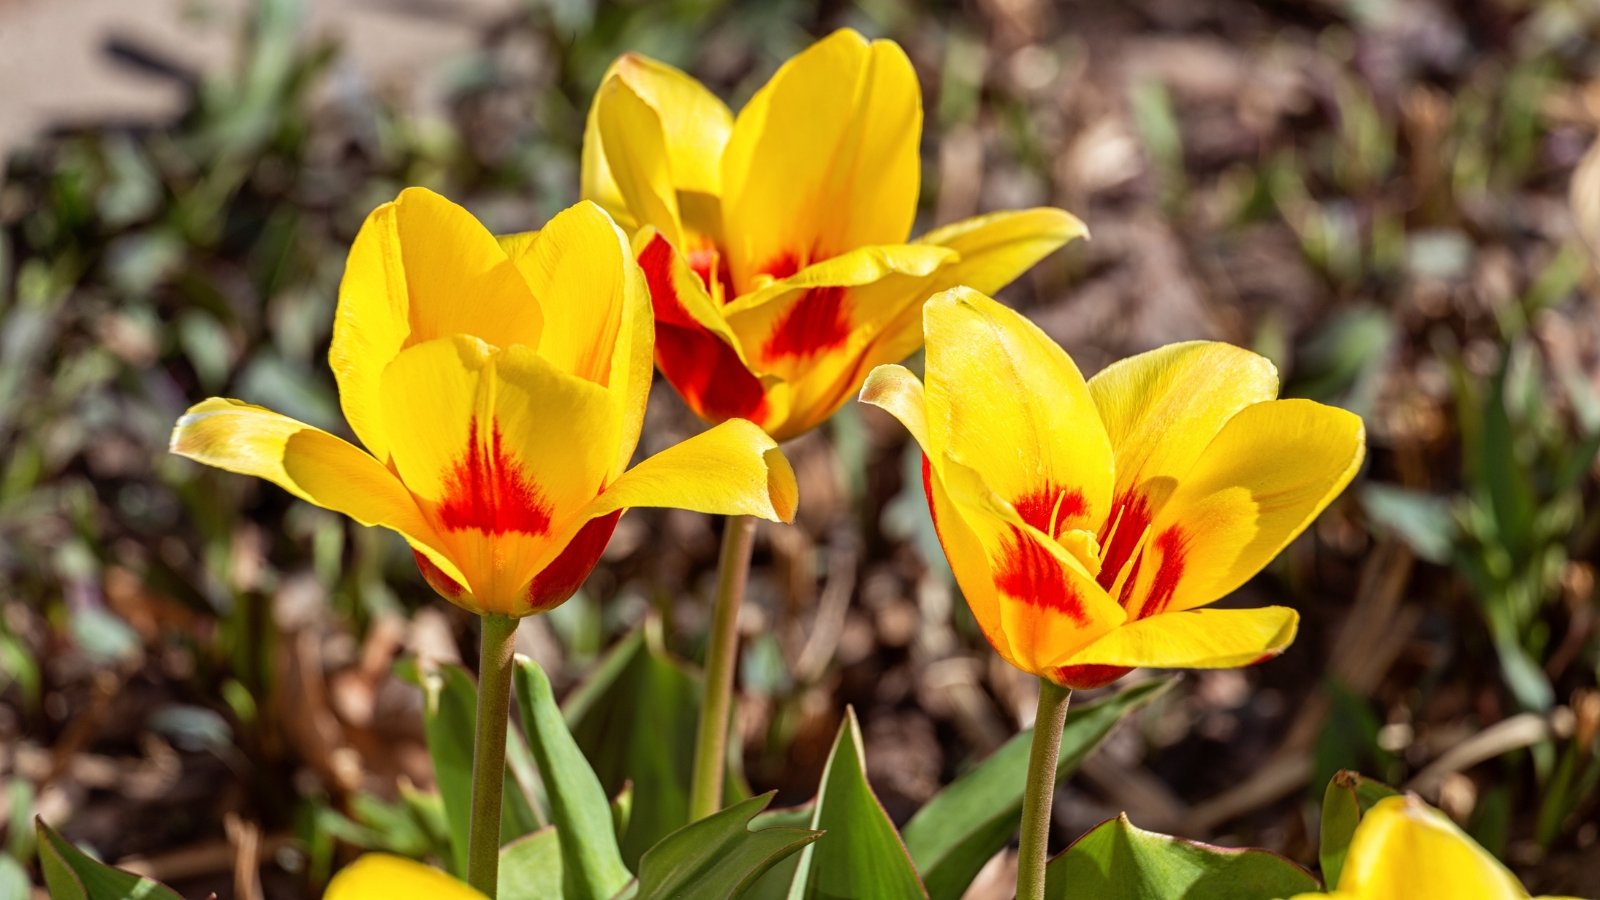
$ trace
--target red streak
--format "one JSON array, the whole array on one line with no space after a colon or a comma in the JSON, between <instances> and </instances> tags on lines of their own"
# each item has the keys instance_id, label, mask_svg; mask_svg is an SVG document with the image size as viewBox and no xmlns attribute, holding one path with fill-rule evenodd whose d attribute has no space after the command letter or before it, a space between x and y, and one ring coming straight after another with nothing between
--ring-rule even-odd
<instances>
[{"instance_id":1,"label":"red streak","mask_svg":"<svg viewBox=\"0 0 1600 900\"><path fill-rule=\"evenodd\" d=\"M744 367L734 349L715 334L701 327L683 307L673 281L672 270L674 251L665 238L657 235L639 255L639 262L646 276L656 321L656 360L663 374L696 413L707 420L718 421L739 416L760 422L765 412L766 397L760 381Z\"/></svg>"},{"instance_id":2,"label":"red streak","mask_svg":"<svg viewBox=\"0 0 1600 900\"><path fill-rule=\"evenodd\" d=\"M533 578L529 585L528 596L531 611L536 613L546 611L562 604L578 590L594 568L611 537L622 511L618 510L608 515L592 519L581 528L568 545L547 567Z\"/></svg>"},{"instance_id":3,"label":"red streak","mask_svg":"<svg viewBox=\"0 0 1600 900\"><path fill-rule=\"evenodd\" d=\"M1087 690L1105 686L1119 679L1131 671L1131 667L1099 664L1084 664L1059 667L1055 668L1050 676L1056 683L1073 690Z\"/></svg>"},{"instance_id":4,"label":"red streak","mask_svg":"<svg viewBox=\"0 0 1600 900\"><path fill-rule=\"evenodd\" d=\"M767 275L777 280L785 279L795 274L802 268L796 255L786 251L756 269L758 273Z\"/></svg>"},{"instance_id":5,"label":"red streak","mask_svg":"<svg viewBox=\"0 0 1600 900\"><path fill-rule=\"evenodd\" d=\"M1184 571L1185 547L1184 536L1180 529L1173 527L1165 530L1155 540L1153 546L1145 551L1145 556L1152 552L1160 554L1160 561L1149 593L1139 608L1137 620L1164 612L1172 601Z\"/></svg>"},{"instance_id":6,"label":"red streak","mask_svg":"<svg viewBox=\"0 0 1600 900\"><path fill-rule=\"evenodd\" d=\"M1011 534L1002 547L999 565L994 575L994 583L1000 591L1010 597L1040 608L1050 609L1065 614L1081 627L1089 622L1081 598L1068 580L1062 565L1047 549L1019 528L1011 525Z\"/></svg>"},{"instance_id":7,"label":"red streak","mask_svg":"<svg viewBox=\"0 0 1600 900\"><path fill-rule=\"evenodd\" d=\"M850 335L850 324L845 305L847 289L840 285L809 288L781 315L763 347L764 358L810 358L843 345Z\"/></svg>"},{"instance_id":8,"label":"red streak","mask_svg":"<svg viewBox=\"0 0 1600 900\"><path fill-rule=\"evenodd\" d=\"M445 599L455 601L459 599L465 591L465 587L446 574L425 555L413 548L413 554L418 567L426 582Z\"/></svg>"},{"instance_id":9,"label":"red streak","mask_svg":"<svg viewBox=\"0 0 1600 900\"><path fill-rule=\"evenodd\" d=\"M1054 539L1059 539L1067 529L1067 524L1087 512L1086 500L1080 489L1067 490L1048 481L1044 486L1017 499L1013 504L1023 521Z\"/></svg>"},{"instance_id":10,"label":"red streak","mask_svg":"<svg viewBox=\"0 0 1600 900\"><path fill-rule=\"evenodd\" d=\"M498 423L492 425L489 447L480 440L477 417L469 421L466 450L446 476L445 493L439 507L442 523L449 531L471 529L497 535L512 532L539 535L547 533L550 522L550 511L538 487L515 457L506 452Z\"/></svg>"},{"instance_id":11,"label":"red streak","mask_svg":"<svg viewBox=\"0 0 1600 900\"><path fill-rule=\"evenodd\" d=\"M687 262L692 271L698 276L709 292L715 296L713 281L713 271L716 281L722 288L721 302L725 304L735 299L731 273L726 260L715 247L703 247L687 253Z\"/></svg>"}]
</instances>

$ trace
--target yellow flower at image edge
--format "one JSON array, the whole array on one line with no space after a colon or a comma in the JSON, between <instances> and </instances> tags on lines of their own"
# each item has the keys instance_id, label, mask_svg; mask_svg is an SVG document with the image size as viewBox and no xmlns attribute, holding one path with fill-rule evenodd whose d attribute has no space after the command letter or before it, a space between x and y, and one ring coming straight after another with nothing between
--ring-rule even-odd
<instances>
[{"instance_id":1,"label":"yellow flower at image edge","mask_svg":"<svg viewBox=\"0 0 1600 900\"><path fill-rule=\"evenodd\" d=\"M445 873L413 860L384 853L367 853L337 872L324 895L324 900L486 900L483 894L456 880Z\"/></svg>"},{"instance_id":2,"label":"yellow flower at image edge","mask_svg":"<svg viewBox=\"0 0 1600 900\"><path fill-rule=\"evenodd\" d=\"M548 610L570 598L596 563L624 509L636 506L664 506L789 521L797 499L793 472L771 438L749 421L731 420L627 468L639 438L651 378L653 328L647 288L625 237L599 207L583 202L558 214L539 232L496 239L462 208L429 191L413 188L371 213L352 246L340 290L330 356L345 417L366 449L270 410L218 397L196 404L179 421L170 441L173 452L213 466L270 480L307 501L403 535L426 578L444 597L475 612L520 616Z\"/></svg>"},{"instance_id":3,"label":"yellow flower at image edge","mask_svg":"<svg viewBox=\"0 0 1600 900\"><path fill-rule=\"evenodd\" d=\"M1364 455L1364 429L1357 415L1306 400L1277 400L1277 372L1265 358L1227 344L1199 342L1172 345L1118 362L1086 382L1065 352L1026 318L975 291L959 288L932 298L925 306L926 386L901 366L880 366L867 378L860 399L889 411L907 427L924 451L924 484L938 536L979 626L996 651L1018 668L1069 688L1101 687L1137 666L1203 668L1243 666L1275 656L1293 640L1299 615L1287 608L1201 610L1240 586L1282 550L1350 482Z\"/></svg>"},{"instance_id":4,"label":"yellow flower at image edge","mask_svg":"<svg viewBox=\"0 0 1600 900\"><path fill-rule=\"evenodd\" d=\"M702 84L675 68L636 54L623 55L608 71L589 111L582 156L583 196L603 205L626 229L638 229L633 244L650 284L657 322L656 358L663 374L696 413L711 423L738 416L752 420L783 441L821 423L853 395L872 366L902 360L921 344L920 305L929 295L960 284L995 292L1066 242L1086 234L1082 223L1063 210L1047 208L989 213L909 239L919 197L922 102L915 70L899 45L842 28L785 62L736 115Z\"/></svg>"},{"instance_id":5,"label":"yellow flower at image edge","mask_svg":"<svg viewBox=\"0 0 1600 900\"><path fill-rule=\"evenodd\" d=\"M1530 896L1511 872L1455 825L1447 816L1412 795L1385 798L1373 806L1360 821L1354 833L1336 890L1328 894L1299 894L1293 900L1332 898L1339 900L1525 900ZM1540 900L1572 900L1552 897Z\"/></svg>"}]
</instances>

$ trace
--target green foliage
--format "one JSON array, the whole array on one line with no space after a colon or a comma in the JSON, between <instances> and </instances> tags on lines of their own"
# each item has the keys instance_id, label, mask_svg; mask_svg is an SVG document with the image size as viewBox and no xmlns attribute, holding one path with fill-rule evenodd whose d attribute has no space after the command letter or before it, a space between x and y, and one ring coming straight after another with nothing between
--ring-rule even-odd
<instances>
[{"instance_id":1,"label":"green foliage","mask_svg":"<svg viewBox=\"0 0 1600 900\"><path fill-rule=\"evenodd\" d=\"M1354 831L1362 816L1378 801L1398 793L1388 786L1349 770L1337 772L1330 781L1324 795L1322 808L1319 858L1324 882L1331 888L1337 885Z\"/></svg>"},{"instance_id":2,"label":"green foliage","mask_svg":"<svg viewBox=\"0 0 1600 900\"><path fill-rule=\"evenodd\" d=\"M605 900L616 894L632 877L620 854L611 810L600 782L565 725L548 680L541 668L530 660L517 659L513 675L520 717L546 788L552 818L560 844L563 893L568 900Z\"/></svg>"},{"instance_id":3,"label":"green foliage","mask_svg":"<svg viewBox=\"0 0 1600 900\"><path fill-rule=\"evenodd\" d=\"M563 900L563 877L562 848L554 826L549 826L522 837L503 846L500 853L497 889L497 900Z\"/></svg>"},{"instance_id":4,"label":"green foliage","mask_svg":"<svg viewBox=\"0 0 1600 900\"><path fill-rule=\"evenodd\" d=\"M624 861L635 866L645 850L688 822L690 777L700 701L700 680L662 650L652 624L629 635L606 657L599 668L566 700L565 713L571 732L607 791L615 793L631 782L634 794L630 819L620 839ZM723 796L734 801L750 796L738 773L737 760L730 754L729 777Z\"/></svg>"},{"instance_id":5,"label":"green foliage","mask_svg":"<svg viewBox=\"0 0 1600 900\"><path fill-rule=\"evenodd\" d=\"M1272 900L1321 889L1315 877L1286 858L1264 850L1222 848L1137 829L1123 816L1107 821L1084 835L1047 865L1046 896L1050 900L1172 900Z\"/></svg>"},{"instance_id":6,"label":"green foliage","mask_svg":"<svg viewBox=\"0 0 1600 900\"><path fill-rule=\"evenodd\" d=\"M848 708L825 767L808 826L824 834L797 856L774 867L752 887L749 898L813 898L868 897L890 900L928 897L905 846L867 781L861 735L853 709Z\"/></svg>"},{"instance_id":7,"label":"green foliage","mask_svg":"<svg viewBox=\"0 0 1600 900\"><path fill-rule=\"evenodd\" d=\"M1017 830L1032 735L1031 729L1017 735L977 766L936 794L907 823L902 833L908 850L933 900L959 898L985 863L1009 842ZM1058 782L1070 776L1119 721L1163 695L1176 681L1168 677L1135 685L1112 695L1070 709L1063 729L1056 777Z\"/></svg>"},{"instance_id":8,"label":"green foliage","mask_svg":"<svg viewBox=\"0 0 1600 900\"><path fill-rule=\"evenodd\" d=\"M35 819L40 863L52 900L183 900L177 893L155 881L99 862L76 848L40 819Z\"/></svg>"},{"instance_id":9,"label":"green foliage","mask_svg":"<svg viewBox=\"0 0 1600 900\"><path fill-rule=\"evenodd\" d=\"M692 898L733 898L772 866L819 838L822 833L805 828L783 827L750 828L751 820L771 803L772 793L745 800L672 833L643 855L635 888L637 900L688 900Z\"/></svg>"}]
</instances>

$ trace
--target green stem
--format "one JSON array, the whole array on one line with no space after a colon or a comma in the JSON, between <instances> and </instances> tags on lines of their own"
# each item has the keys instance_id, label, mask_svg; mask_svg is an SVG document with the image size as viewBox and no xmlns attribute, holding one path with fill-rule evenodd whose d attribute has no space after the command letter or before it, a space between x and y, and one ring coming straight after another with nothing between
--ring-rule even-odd
<instances>
[{"instance_id":1,"label":"green stem","mask_svg":"<svg viewBox=\"0 0 1600 900\"><path fill-rule=\"evenodd\" d=\"M690 804L690 821L697 821L721 810L725 776L729 723L738 641L738 619L749 568L756 521L752 516L728 517L724 530L719 561L719 573L705 667L705 684L695 752Z\"/></svg>"},{"instance_id":2,"label":"green stem","mask_svg":"<svg viewBox=\"0 0 1600 900\"><path fill-rule=\"evenodd\" d=\"M468 884L490 898L495 898L497 889L499 845L514 641L518 619L500 615L486 615L481 618L482 636L472 779L472 794L468 857Z\"/></svg>"},{"instance_id":3,"label":"green stem","mask_svg":"<svg viewBox=\"0 0 1600 900\"><path fill-rule=\"evenodd\" d=\"M1040 691L1024 791L1018 866L1017 900L1042 900L1045 894L1045 874L1057 764L1063 727L1072 692L1046 679L1040 679Z\"/></svg>"}]
</instances>

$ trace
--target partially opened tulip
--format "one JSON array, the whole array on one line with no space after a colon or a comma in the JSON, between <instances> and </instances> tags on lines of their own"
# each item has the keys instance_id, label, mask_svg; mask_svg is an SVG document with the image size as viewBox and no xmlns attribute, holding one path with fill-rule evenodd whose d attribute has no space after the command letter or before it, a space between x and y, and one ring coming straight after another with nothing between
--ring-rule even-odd
<instances>
[{"instance_id":1,"label":"partially opened tulip","mask_svg":"<svg viewBox=\"0 0 1600 900\"><path fill-rule=\"evenodd\" d=\"M172 436L172 451L203 463L271 480L302 499L403 535L427 581L445 598L485 617L479 727L498 727L503 755L511 640L516 618L552 609L572 596L594 567L622 512L630 506L665 506L789 521L796 499L793 473L772 439L749 421L731 420L628 468L637 444L652 373L652 320L646 285L624 235L598 206L585 201L561 213L535 234L496 239L465 210L426 190L409 189L371 214L351 247L336 314L330 357L345 417L365 448L256 405L216 397L198 404L181 418ZM474 870L471 882L492 895L493 873ZM485 800L498 823L499 775Z\"/></svg>"},{"instance_id":2,"label":"partially opened tulip","mask_svg":"<svg viewBox=\"0 0 1600 900\"><path fill-rule=\"evenodd\" d=\"M1338 900L1527 900L1529 894L1514 875L1443 814L1412 795L1389 797L1374 804L1356 827L1335 889L1328 894L1303 894L1293 899L1334 898Z\"/></svg>"},{"instance_id":3,"label":"partially opened tulip","mask_svg":"<svg viewBox=\"0 0 1600 900\"><path fill-rule=\"evenodd\" d=\"M583 194L609 210L625 228L640 228L634 245L650 282L658 329L656 357L662 372L696 413L709 421L747 417L783 441L822 422L853 395L872 366L901 360L921 345L920 305L931 293L960 283L995 292L1085 229L1065 211L1045 208L995 213L956 223L909 241L919 193L922 108L917 76L901 47L842 28L784 63L736 116L698 81L667 65L635 54L622 57L609 70L589 112L582 159Z\"/></svg>"},{"instance_id":4,"label":"partially opened tulip","mask_svg":"<svg viewBox=\"0 0 1600 900\"><path fill-rule=\"evenodd\" d=\"M1243 666L1278 655L1293 639L1299 616L1289 608L1205 610L1254 575L1308 525L1353 477L1364 455L1364 429L1358 416L1307 400L1277 400L1277 373L1266 359L1226 344L1199 342L1173 345L1116 363L1086 382L1065 352L1027 319L973 290L958 288L931 299L925 307L926 385L901 366L880 366L867 379L860 398L892 413L924 449L924 485L938 537L985 638L1009 663L1042 679L1034 760L1057 758L1040 740L1058 740L1070 689L1103 686L1138 666L1209 668ZM1034 878L1018 896L1036 896L1042 885L1044 831L1031 832L1026 809L1020 878ZM1041 767L1027 797L1048 815L1049 784Z\"/></svg>"},{"instance_id":5,"label":"partially opened tulip","mask_svg":"<svg viewBox=\"0 0 1600 900\"><path fill-rule=\"evenodd\" d=\"M855 393L873 365L900 360L921 346L920 305L931 293L960 283L997 291L1056 248L1085 233L1080 221L1057 208L995 213L955 223L910 241L920 185L921 94L914 70L900 46L841 29L784 63L737 115L701 84L672 66L635 54L622 56L608 71L588 113L582 156L582 195L599 203L634 234L633 247L648 279L656 320L656 362L692 411L713 424L735 416L753 420L779 441L801 435L827 418ZM697 818L720 809L723 751L736 648L735 627L751 541L748 522L730 521L724 535L691 808Z\"/></svg>"}]
</instances>

